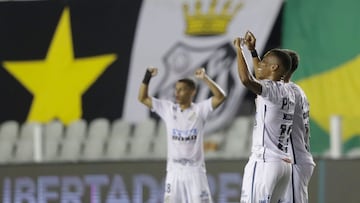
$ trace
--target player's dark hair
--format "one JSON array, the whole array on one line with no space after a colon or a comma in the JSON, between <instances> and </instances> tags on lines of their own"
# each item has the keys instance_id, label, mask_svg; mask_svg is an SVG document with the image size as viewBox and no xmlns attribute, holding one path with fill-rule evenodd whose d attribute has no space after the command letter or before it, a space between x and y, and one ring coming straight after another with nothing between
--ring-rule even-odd
<instances>
[{"instance_id":1,"label":"player's dark hair","mask_svg":"<svg viewBox=\"0 0 360 203\"><path fill-rule=\"evenodd\" d=\"M194 80L189 78L184 78L179 80L176 82L181 82L186 84L190 89L195 90L196 88L196 84Z\"/></svg>"},{"instance_id":2,"label":"player's dark hair","mask_svg":"<svg viewBox=\"0 0 360 203\"><path fill-rule=\"evenodd\" d=\"M291 58L292 65L291 70L291 72L295 72L297 70L300 59L300 58L297 52L294 51L289 49L283 49Z\"/></svg>"},{"instance_id":3,"label":"player's dark hair","mask_svg":"<svg viewBox=\"0 0 360 203\"><path fill-rule=\"evenodd\" d=\"M275 48L277 49L272 49L267 53L276 56L280 61L281 64L280 65L284 68L285 72L289 72L292 68L291 58L288 53L280 49L279 49Z\"/></svg>"}]
</instances>

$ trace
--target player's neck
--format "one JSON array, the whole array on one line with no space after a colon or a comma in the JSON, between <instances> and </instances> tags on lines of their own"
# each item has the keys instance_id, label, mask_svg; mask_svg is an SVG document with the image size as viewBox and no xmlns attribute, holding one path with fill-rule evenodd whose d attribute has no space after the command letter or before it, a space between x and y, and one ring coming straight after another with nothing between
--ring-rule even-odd
<instances>
[{"instance_id":1,"label":"player's neck","mask_svg":"<svg viewBox=\"0 0 360 203\"><path fill-rule=\"evenodd\" d=\"M274 81L281 81L282 80L282 76L276 75L270 75L267 79Z\"/></svg>"},{"instance_id":2,"label":"player's neck","mask_svg":"<svg viewBox=\"0 0 360 203\"><path fill-rule=\"evenodd\" d=\"M182 112L183 111L187 109L191 106L191 103L187 103L185 104L179 104L179 106Z\"/></svg>"}]
</instances>

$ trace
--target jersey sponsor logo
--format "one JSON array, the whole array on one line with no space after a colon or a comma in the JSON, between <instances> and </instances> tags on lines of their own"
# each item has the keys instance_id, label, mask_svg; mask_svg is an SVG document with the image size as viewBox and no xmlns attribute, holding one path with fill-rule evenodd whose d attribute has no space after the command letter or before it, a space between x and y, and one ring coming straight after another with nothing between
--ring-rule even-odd
<instances>
[{"instance_id":1,"label":"jersey sponsor logo","mask_svg":"<svg viewBox=\"0 0 360 203\"><path fill-rule=\"evenodd\" d=\"M195 140L197 139L198 131L195 127L194 129L187 130L173 129L172 132L172 138L173 140L182 141L188 141Z\"/></svg>"},{"instance_id":2,"label":"jersey sponsor logo","mask_svg":"<svg viewBox=\"0 0 360 203\"><path fill-rule=\"evenodd\" d=\"M290 109L290 105L294 105L294 102L292 101L287 97L283 98L282 99L282 105L281 109L285 110L289 110Z\"/></svg>"},{"instance_id":3,"label":"jersey sponsor logo","mask_svg":"<svg viewBox=\"0 0 360 203\"><path fill-rule=\"evenodd\" d=\"M189 130L185 130L175 129L175 127L172 131L174 137L175 136L185 137L196 136L198 134L198 130L195 128Z\"/></svg>"},{"instance_id":4,"label":"jersey sponsor logo","mask_svg":"<svg viewBox=\"0 0 360 203\"><path fill-rule=\"evenodd\" d=\"M197 138L197 137L195 134L194 136L186 137L172 136L173 141L174 140L181 141L187 141L196 140Z\"/></svg>"}]
</instances>

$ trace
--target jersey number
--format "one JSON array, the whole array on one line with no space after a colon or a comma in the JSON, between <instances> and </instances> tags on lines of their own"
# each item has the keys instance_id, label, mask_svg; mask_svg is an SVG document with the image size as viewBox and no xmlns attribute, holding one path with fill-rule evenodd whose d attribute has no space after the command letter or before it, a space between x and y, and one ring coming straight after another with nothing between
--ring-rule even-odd
<instances>
[{"instance_id":1,"label":"jersey number","mask_svg":"<svg viewBox=\"0 0 360 203\"><path fill-rule=\"evenodd\" d=\"M278 147L281 151L287 152L288 148L289 137L292 130L292 125L281 124L280 127L281 132L280 133Z\"/></svg>"},{"instance_id":2,"label":"jersey number","mask_svg":"<svg viewBox=\"0 0 360 203\"><path fill-rule=\"evenodd\" d=\"M167 184L166 187L166 192L169 193L171 192L171 184Z\"/></svg>"}]
</instances>

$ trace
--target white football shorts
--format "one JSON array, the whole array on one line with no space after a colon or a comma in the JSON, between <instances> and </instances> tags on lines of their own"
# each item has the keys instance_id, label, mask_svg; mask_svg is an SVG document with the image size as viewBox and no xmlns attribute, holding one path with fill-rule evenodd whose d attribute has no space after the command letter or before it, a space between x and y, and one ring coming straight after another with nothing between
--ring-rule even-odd
<instances>
[{"instance_id":1,"label":"white football shorts","mask_svg":"<svg viewBox=\"0 0 360 203\"><path fill-rule=\"evenodd\" d=\"M241 197L240 202L243 203L263 203L278 202L285 203L285 193L289 183L290 183L291 169L291 164L284 161L276 161L266 162L257 160L249 159L249 160L245 167L242 185Z\"/></svg>"},{"instance_id":2,"label":"white football shorts","mask_svg":"<svg viewBox=\"0 0 360 203\"><path fill-rule=\"evenodd\" d=\"M291 179L288 189L286 193L286 198L292 203L294 202L299 203L308 203L308 184L311 178L315 166L310 163L306 163L308 164L295 164L291 167L293 167Z\"/></svg>"},{"instance_id":3,"label":"white football shorts","mask_svg":"<svg viewBox=\"0 0 360 203\"><path fill-rule=\"evenodd\" d=\"M167 172L165 184L165 188L164 203L212 203L212 200L206 173L201 167L186 166L182 166L181 167L179 163L179 167L174 168Z\"/></svg>"}]
</instances>

